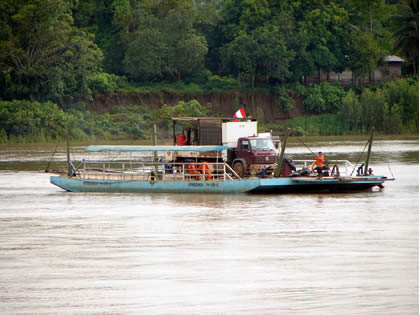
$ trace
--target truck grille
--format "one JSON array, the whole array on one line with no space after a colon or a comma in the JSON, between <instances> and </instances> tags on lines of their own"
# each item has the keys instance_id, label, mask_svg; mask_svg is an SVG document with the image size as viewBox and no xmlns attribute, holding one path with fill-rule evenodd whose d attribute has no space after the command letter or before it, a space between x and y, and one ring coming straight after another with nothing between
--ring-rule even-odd
<instances>
[{"instance_id":1,"label":"truck grille","mask_svg":"<svg viewBox=\"0 0 420 315\"><path fill-rule=\"evenodd\" d=\"M259 164L272 164L276 162L275 156L257 156L256 159L256 163Z\"/></svg>"}]
</instances>

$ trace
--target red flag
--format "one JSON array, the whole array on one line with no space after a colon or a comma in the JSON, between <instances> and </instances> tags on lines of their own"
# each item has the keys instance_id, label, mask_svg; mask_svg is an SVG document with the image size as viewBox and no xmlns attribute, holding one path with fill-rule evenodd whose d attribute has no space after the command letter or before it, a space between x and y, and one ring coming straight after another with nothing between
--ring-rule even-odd
<instances>
[{"instance_id":1,"label":"red flag","mask_svg":"<svg viewBox=\"0 0 420 315\"><path fill-rule=\"evenodd\" d=\"M244 118L246 117L245 112L242 106L233 116L233 118Z\"/></svg>"}]
</instances>

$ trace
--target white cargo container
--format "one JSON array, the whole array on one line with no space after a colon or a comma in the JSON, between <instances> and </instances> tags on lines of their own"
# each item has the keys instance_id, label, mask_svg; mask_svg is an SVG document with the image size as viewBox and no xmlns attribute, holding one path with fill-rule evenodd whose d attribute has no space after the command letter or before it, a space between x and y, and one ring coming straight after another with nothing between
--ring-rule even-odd
<instances>
[{"instance_id":1,"label":"white cargo container","mask_svg":"<svg viewBox=\"0 0 420 315\"><path fill-rule=\"evenodd\" d=\"M226 122L222 123L222 144L230 147L233 148L237 146L237 142L240 137L244 137L257 136L257 121L242 121L238 122Z\"/></svg>"}]
</instances>

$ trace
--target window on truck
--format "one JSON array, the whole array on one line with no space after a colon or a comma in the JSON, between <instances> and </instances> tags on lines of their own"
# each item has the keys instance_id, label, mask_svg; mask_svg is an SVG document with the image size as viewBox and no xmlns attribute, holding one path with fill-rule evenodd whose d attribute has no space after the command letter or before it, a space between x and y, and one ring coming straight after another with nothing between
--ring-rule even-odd
<instances>
[{"instance_id":1,"label":"window on truck","mask_svg":"<svg viewBox=\"0 0 420 315\"><path fill-rule=\"evenodd\" d=\"M249 150L249 141L247 140L245 140L241 142L240 145L240 149L247 150Z\"/></svg>"},{"instance_id":2,"label":"window on truck","mask_svg":"<svg viewBox=\"0 0 420 315\"><path fill-rule=\"evenodd\" d=\"M250 140L253 150L256 151L270 151L275 150L274 144L273 143L271 139L252 139Z\"/></svg>"}]
</instances>

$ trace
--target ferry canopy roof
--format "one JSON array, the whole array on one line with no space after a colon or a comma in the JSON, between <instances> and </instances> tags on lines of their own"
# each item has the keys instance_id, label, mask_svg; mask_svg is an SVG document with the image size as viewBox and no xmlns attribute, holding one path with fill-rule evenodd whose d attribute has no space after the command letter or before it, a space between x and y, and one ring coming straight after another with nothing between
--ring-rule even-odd
<instances>
[{"instance_id":1,"label":"ferry canopy roof","mask_svg":"<svg viewBox=\"0 0 420 315\"><path fill-rule=\"evenodd\" d=\"M84 148L85 150L91 152L117 151L122 152L152 152L183 151L206 152L212 152L225 150L231 148L223 145L212 146L206 145L208 146L140 146L118 145L92 145Z\"/></svg>"}]
</instances>

